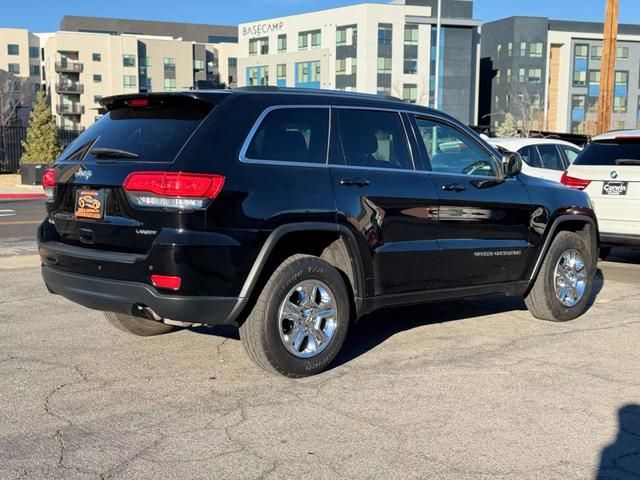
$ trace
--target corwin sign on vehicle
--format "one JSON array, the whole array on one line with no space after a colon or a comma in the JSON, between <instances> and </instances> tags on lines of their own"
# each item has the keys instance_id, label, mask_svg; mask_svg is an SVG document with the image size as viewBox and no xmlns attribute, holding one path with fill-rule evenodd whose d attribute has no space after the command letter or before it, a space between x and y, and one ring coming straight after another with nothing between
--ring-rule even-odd
<instances>
[{"instance_id":1,"label":"corwin sign on vehicle","mask_svg":"<svg viewBox=\"0 0 640 480\"><path fill-rule=\"evenodd\" d=\"M284 21L276 21L274 22L260 23L254 24L247 26L242 27L242 36L252 36L263 35L275 32L279 32L283 30L284 25Z\"/></svg>"}]
</instances>

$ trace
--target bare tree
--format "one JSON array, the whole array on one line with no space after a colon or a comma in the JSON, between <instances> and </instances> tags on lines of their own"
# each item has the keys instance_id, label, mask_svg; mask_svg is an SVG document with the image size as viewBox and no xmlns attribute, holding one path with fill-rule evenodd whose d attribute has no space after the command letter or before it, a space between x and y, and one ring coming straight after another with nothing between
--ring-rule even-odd
<instances>
[{"instance_id":1,"label":"bare tree","mask_svg":"<svg viewBox=\"0 0 640 480\"><path fill-rule=\"evenodd\" d=\"M544 124L544 113L541 100L541 96L532 96L528 89L523 88L511 93L512 105L511 112L516 122L517 127L520 129L523 137L529 137L532 131L538 130L539 131L543 130Z\"/></svg>"},{"instance_id":2,"label":"bare tree","mask_svg":"<svg viewBox=\"0 0 640 480\"><path fill-rule=\"evenodd\" d=\"M18 113L20 109L26 104L30 104L31 90L31 84L27 78L18 77L6 71L0 70L0 126L4 127L8 126L12 123L21 123Z\"/></svg>"}]
</instances>

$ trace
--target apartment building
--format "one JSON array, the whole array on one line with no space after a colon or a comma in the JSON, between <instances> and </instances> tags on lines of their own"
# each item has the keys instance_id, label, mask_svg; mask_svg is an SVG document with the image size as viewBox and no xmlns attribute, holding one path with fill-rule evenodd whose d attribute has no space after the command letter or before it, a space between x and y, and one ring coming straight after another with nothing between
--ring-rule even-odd
<instances>
[{"instance_id":1,"label":"apartment building","mask_svg":"<svg viewBox=\"0 0 640 480\"><path fill-rule=\"evenodd\" d=\"M39 37L24 29L8 28L0 28L0 124L26 124L30 110L35 99L35 92L40 88L42 81L40 41Z\"/></svg>"},{"instance_id":2,"label":"apartment building","mask_svg":"<svg viewBox=\"0 0 640 480\"><path fill-rule=\"evenodd\" d=\"M477 117L479 46L479 22L473 19L473 4L471 0L442 0L442 25L439 42L437 36L437 0L396 0L388 4L365 3L291 16L241 24L238 29L239 39L238 82L240 86L268 85L305 88L334 89L395 96L410 102L437 107L468 123L475 123Z\"/></svg>"},{"instance_id":3,"label":"apartment building","mask_svg":"<svg viewBox=\"0 0 640 480\"><path fill-rule=\"evenodd\" d=\"M593 134L596 126L596 111L600 88L600 75L603 41L603 25L598 23L551 20L540 17L511 17L482 25L480 124L500 125L509 112L520 127L527 123L530 128L559 132ZM640 128L640 25L623 25L619 25L619 31L615 69L615 86L611 129Z\"/></svg>"}]
</instances>

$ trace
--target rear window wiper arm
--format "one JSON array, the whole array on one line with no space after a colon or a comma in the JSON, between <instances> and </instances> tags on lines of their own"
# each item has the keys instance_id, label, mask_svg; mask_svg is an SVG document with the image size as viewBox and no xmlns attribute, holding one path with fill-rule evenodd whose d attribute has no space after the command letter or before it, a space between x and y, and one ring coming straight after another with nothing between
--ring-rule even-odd
<instances>
[{"instance_id":1,"label":"rear window wiper arm","mask_svg":"<svg viewBox=\"0 0 640 480\"><path fill-rule=\"evenodd\" d=\"M618 159L615 161L616 165L640 165L640 159Z\"/></svg>"},{"instance_id":2,"label":"rear window wiper arm","mask_svg":"<svg viewBox=\"0 0 640 480\"><path fill-rule=\"evenodd\" d=\"M134 159L139 157L138 153L131 152L124 150L112 148L94 148L89 151L91 155L97 158L129 158Z\"/></svg>"}]
</instances>

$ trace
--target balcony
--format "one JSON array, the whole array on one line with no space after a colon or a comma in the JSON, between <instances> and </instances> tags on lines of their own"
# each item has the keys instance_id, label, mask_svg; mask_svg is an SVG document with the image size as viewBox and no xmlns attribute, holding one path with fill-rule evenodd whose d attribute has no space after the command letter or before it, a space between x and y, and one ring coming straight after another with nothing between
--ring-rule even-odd
<instances>
[{"instance_id":1,"label":"balcony","mask_svg":"<svg viewBox=\"0 0 640 480\"><path fill-rule=\"evenodd\" d=\"M61 94L82 94L84 91L84 87L82 83L76 82L68 82L64 83L60 83L56 84L56 93Z\"/></svg>"},{"instance_id":2,"label":"balcony","mask_svg":"<svg viewBox=\"0 0 640 480\"><path fill-rule=\"evenodd\" d=\"M55 62L55 72L60 73L81 73L83 70L83 63L76 61L65 61L61 62Z\"/></svg>"},{"instance_id":3,"label":"balcony","mask_svg":"<svg viewBox=\"0 0 640 480\"><path fill-rule=\"evenodd\" d=\"M85 111L84 105L76 104L56 104L56 110L57 114L62 115L83 115Z\"/></svg>"}]
</instances>

